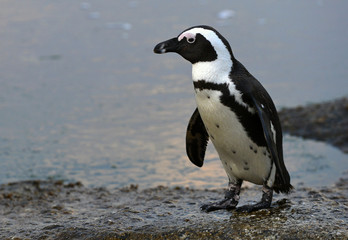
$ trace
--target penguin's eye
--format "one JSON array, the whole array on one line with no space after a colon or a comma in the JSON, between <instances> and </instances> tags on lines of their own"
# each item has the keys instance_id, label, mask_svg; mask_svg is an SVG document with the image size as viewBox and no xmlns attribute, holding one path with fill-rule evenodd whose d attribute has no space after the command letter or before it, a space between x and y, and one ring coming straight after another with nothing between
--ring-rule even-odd
<instances>
[{"instance_id":1,"label":"penguin's eye","mask_svg":"<svg viewBox=\"0 0 348 240\"><path fill-rule=\"evenodd\" d=\"M191 37L188 37L190 38L187 38L187 42L191 44L195 42L195 38Z\"/></svg>"}]
</instances>

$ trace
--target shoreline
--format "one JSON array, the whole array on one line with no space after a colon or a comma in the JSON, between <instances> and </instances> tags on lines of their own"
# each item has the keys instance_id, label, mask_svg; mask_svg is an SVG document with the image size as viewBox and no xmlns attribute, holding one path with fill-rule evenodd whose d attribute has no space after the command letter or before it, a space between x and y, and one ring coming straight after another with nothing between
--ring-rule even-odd
<instances>
[{"instance_id":1,"label":"shoreline","mask_svg":"<svg viewBox=\"0 0 348 240\"><path fill-rule=\"evenodd\" d=\"M140 190L134 185L124 188L113 190L102 188L88 188L79 183L65 183L61 181L26 181L10 183L0 185L0 239L7 239L248 239L252 238L301 239L348 239L347 227L348 221L348 168L345 173L334 186L310 187L300 186L289 195L275 195L272 208L258 211L249 214L232 211L219 211L207 213L200 211L200 204L220 199L223 195L224 189L206 190L177 187L171 188L160 186L148 189ZM348 116L348 98L341 98L332 101L293 108L284 108L278 112L285 132L297 136L325 141L340 148L343 152L348 152ZM242 189L240 206L255 201L260 197L260 189L256 187Z\"/></svg>"}]
</instances>

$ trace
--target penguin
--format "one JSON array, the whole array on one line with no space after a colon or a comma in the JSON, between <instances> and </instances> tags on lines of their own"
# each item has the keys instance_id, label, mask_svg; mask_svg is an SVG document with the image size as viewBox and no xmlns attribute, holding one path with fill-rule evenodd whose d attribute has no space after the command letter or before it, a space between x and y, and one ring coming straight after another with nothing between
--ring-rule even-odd
<instances>
[{"instance_id":1,"label":"penguin","mask_svg":"<svg viewBox=\"0 0 348 240\"><path fill-rule=\"evenodd\" d=\"M290 182L290 176L283 161L282 130L276 108L269 94L261 84L234 56L229 43L219 32L212 27L204 25L200 25L186 29L177 36L156 45L153 53L161 54L171 52L177 53L192 64L192 77L197 107L190 118L186 133L186 152L190 161L198 167L202 167L207 145L210 139L221 161L228 178L228 187L223 200L202 205L201 210L208 212L221 209L250 212L271 207L273 192L289 194L293 188ZM240 197L241 184L244 180L262 186L262 197L260 201L254 204L237 207Z\"/></svg>"}]
</instances>

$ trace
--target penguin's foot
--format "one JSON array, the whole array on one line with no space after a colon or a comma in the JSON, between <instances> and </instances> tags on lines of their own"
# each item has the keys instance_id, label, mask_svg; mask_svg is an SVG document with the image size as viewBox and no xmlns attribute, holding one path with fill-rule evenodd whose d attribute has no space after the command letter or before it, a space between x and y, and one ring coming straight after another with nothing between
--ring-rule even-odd
<instances>
[{"instance_id":1,"label":"penguin's foot","mask_svg":"<svg viewBox=\"0 0 348 240\"><path fill-rule=\"evenodd\" d=\"M245 205L240 207L236 209L236 211L241 212L251 212L256 211L262 209L270 208L272 201L273 193L273 189L270 188L266 185L264 185L263 188L263 193L261 201L253 205Z\"/></svg>"},{"instance_id":2,"label":"penguin's foot","mask_svg":"<svg viewBox=\"0 0 348 240\"><path fill-rule=\"evenodd\" d=\"M226 191L224 200L212 203L201 205L201 210L208 212L209 212L222 209L230 210L235 209L238 203L239 199L240 190L242 182L243 181L239 180L235 183L231 182L229 182L229 187L228 191Z\"/></svg>"},{"instance_id":3,"label":"penguin's foot","mask_svg":"<svg viewBox=\"0 0 348 240\"><path fill-rule=\"evenodd\" d=\"M230 199L226 198L224 200L213 203L205 204L201 206L201 210L208 212L209 212L222 209L230 210L235 209L238 203L238 201L233 200L235 199Z\"/></svg>"},{"instance_id":4,"label":"penguin's foot","mask_svg":"<svg viewBox=\"0 0 348 240\"><path fill-rule=\"evenodd\" d=\"M248 213L262 209L270 208L271 204L270 202L265 202L261 201L253 205L246 205L236 208L236 211L239 212L246 212Z\"/></svg>"}]
</instances>

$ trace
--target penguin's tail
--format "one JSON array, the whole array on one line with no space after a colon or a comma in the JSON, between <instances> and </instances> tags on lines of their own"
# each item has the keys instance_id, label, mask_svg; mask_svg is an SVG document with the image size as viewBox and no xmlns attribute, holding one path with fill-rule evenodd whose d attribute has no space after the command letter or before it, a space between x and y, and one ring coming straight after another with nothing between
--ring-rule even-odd
<instances>
[{"instance_id":1,"label":"penguin's tail","mask_svg":"<svg viewBox=\"0 0 348 240\"><path fill-rule=\"evenodd\" d=\"M291 192L294 188L290 183L290 176L285 183L278 174L276 174L275 181L273 186L273 190L277 193L281 192L282 193L287 194L291 193Z\"/></svg>"}]
</instances>

